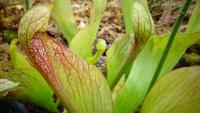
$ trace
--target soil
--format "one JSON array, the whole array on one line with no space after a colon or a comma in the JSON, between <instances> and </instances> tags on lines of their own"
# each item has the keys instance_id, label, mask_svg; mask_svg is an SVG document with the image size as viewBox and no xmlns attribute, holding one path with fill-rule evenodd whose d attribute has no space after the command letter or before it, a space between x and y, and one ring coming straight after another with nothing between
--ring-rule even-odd
<instances>
[{"instance_id":1,"label":"soil","mask_svg":"<svg viewBox=\"0 0 200 113\"><path fill-rule=\"evenodd\" d=\"M13 68L10 62L9 49L9 44L12 39L17 38L17 32L18 26L20 19L25 12L23 0L0 0L0 70L7 71ZM178 16L180 7L184 0L175 0L171 1L159 0L148 0L150 11L154 21L156 29L155 34L162 34L170 32ZM125 30L121 8L118 0L108 1L105 15L103 18L97 34L97 38L104 38L107 44L107 48L109 48L113 41L121 35L125 33ZM78 26L82 24L88 24L90 15L90 10L92 6L91 0L72 0L73 12ZM185 54L181 59L177 65L176 68L195 65L200 65L200 43L197 43L189 48ZM48 34L60 41L66 44L66 41L63 37L54 23L50 23L48 30ZM105 53L96 65L106 76L106 58ZM24 104L30 113L48 113L47 111L40 109L35 106L26 103ZM195 8L192 4L189 10L180 29L180 33L181 32L185 31L188 21L191 15L192 10ZM42 3L49 3L53 0L32 0L31 3L32 6Z\"/></svg>"}]
</instances>

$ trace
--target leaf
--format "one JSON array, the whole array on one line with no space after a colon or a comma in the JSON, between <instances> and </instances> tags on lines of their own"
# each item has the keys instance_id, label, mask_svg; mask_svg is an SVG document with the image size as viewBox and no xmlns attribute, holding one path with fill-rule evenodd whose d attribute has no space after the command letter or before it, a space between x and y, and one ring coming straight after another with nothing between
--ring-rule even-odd
<instances>
[{"instance_id":1,"label":"leaf","mask_svg":"<svg viewBox=\"0 0 200 113\"><path fill-rule=\"evenodd\" d=\"M17 48L16 43L19 41L17 39L13 39L11 42L10 47L10 54L12 65L15 69L20 68L27 68L31 67L31 66L27 60L26 59L25 55L21 54Z\"/></svg>"},{"instance_id":2,"label":"leaf","mask_svg":"<svg viewBox=\"0 0 200 113\"><path fill-rule=\"evenodd\" d=\"M194 11L193 10L192 15L189 21L186 32L195 32L200 31L200 17L199 19L200 11L200 1L198 0L196 0L196 5Z\"/></svg>"},{"instance_id":3,"label":"leaf","mask_svg":"<svg viewBox=\"0 0 200 113\"><path fill-rule=\"evenodd\" d=\"M167 74L159 80L157 82L153 87L147 96L144 102L141 113L199 113L200 109L200 83L200 66L193 66L195 67L191 67L178 69Z\"/></svg>"},{"instance_id":4,"label":"leaf","mask_svg":"<svg viewBox=\"0 0 200 113\"><path fill-rule=\"evenodd\" d=\"M130 73L122 90L117 97L114 103L114 109L116 113L130 113L141 103L145 96L148 90L157 66L161 57L162 52L164 49L164 45L166 45L169 35L159 37L157 36L152 37L147 43L144 48L138 56L135 61L133 65ZM176 64L184 53L188 47L195 43L199 38L200 40L200 32L196 32L198 33L179 34L174 41L174 42L164 65L160 74L160 76L164 75L165 74L171 70Z\"/></svg>"},{"instance_id":5,"label":"leaf","mask_svg":"<svg viewBox=\"0 0 200 113\"><path fill-rule=\"evenodd\" d=\"M136 37L141 37L143 35L147 35L151 34L153 26L153 22L150 14L149 13L147 2L147 0L121 0L122 11L124 16L125 27L126 29L126 33L135 33Z\"/></svg>"},{"instance_id":6,"label":"leaf","mask_svg":"<svg viewBox=\"0 0 200 113\"><path fill-rule=\"evenodd\" d=\"M132 15L132 12L131 7L133 6L131 6L133 2L133 0L121 0L122 11L123 13L124 20L126 33L133 33L134 32L133 27L131 15Z\"/></svg>"},{"instance_id":7,"label":"leaf","mask_svg":"<svg viewBox=\"0 0 200 113\"><path fill-rule=\"evenodd\" d=\"M0 98L4 96L6 94L7 94L8 91L13 88L17 86L18 84L19 83L15 83L6 79L1 79L0 77Z\"/></svg>"},{"instance_id":8,"label":"leaf","mask_svg":"<svg viewBox=\"0 0 200 113\"><path fill-rule=\"evenodd\" d=\"M144 4L142 4L139 2L135 0L131 1L122 0L122 6L124 14L125 23L126 27L126 31L127 33L131 33L132 36L128 36L130 35L128 34L115 41L109 49L107 53L107 59L108 73L107 80L112 90L120 79L122 77L121 76L125 74L127 79L129 74L130 70L135 59L140 52L151 35L154 26L150 15ZM145 2L145 0L142 1Z\"/></svg>"},{"instance_id":9,"label":"leaf","mask_svg":"<svg viewBox=\"0 0 200 113\"><path fill-rule=\"evenodd\" d=\"M44 33L36 33L31 41L26 43L28 48L26 52L30 59L37 69L41 72L43 76L48 82L62 101L64 107L68 108L69 112L74 113L112 113L112 100L110 90L102 73L93 65L89 64L76 55L74 55L71 51L66 48L59 42L49 37Z\"/></svg>"},{"instance_id":10,"label":"leaf","mask_svg":"<svg viewBox=\"0 0 200 113\"><path fill-rule=\"evenodd\" d=\"M96 34L98 30L101 20L104 15L104 8L105 10L107 0L93 0L93 7L91 11L91 15L90 22L87 26L78 32L73 39L70 44L70 49L74 52L80 55L82 58L87 59L87 58L92 56L93 44L94 41L96 37Z\"/></svg>"},{"instance_id":11,"label":"leaf","mask_svg":"<svg viewBox=\"0 0 200 113\"><path fill-rule=\"evenodd\" d=\"M102 73L95 68L97 67L91 66L91 71L86 67L82 68L78 68L80 72L77 73L75 68L74 70L72 65L69 71L68 66L71 62L68 61L67 53L63 53L64 55L60 57L54 56L57 52L53 46L62 52L64 47L60 48L61 44L51 39L46 38L42 41L47 42L51 42L47 44L47 48L45 48L41 45L40 40L32 40L34 33L39 31L43 32L45 30L42 24L47 25L48 20L50 12L49 8L45 6L39 6L32 9L27 13L24 16L19 23L32 23L19 26L19 41L24 48L27 53L32 52L29 54L29 58L35 58L32 61L36 60L41 61L42 65L37 65L35 62L35 67L44 75L43 77L49 82L58 96L60 96L65 106L69 108L69 111L74 112L72 113L83 112L81 113L87 112L104 113L104 112L108 113L112 112L112 100L110 92L105 80L102 76ZM79 73L84 71L86 71L82 74L85 81L81 82L78 84L74 82L79 81ZM41 14L40 18L38 17L36 21L35 19L37 16L33 15L37 13L42 9L46 12ZM51 68L52 65L47 63L46 58L48 61L48 56L51 56L51 62L54 63L53 68ZM94 16L95 24L96 26L96 17L99 18L98 16L102 14L97 14L97 17L95 14ZM73 59L73 56L69 56L74 63L77 59ZM59 57L65 59L65 61L60 62L62 59L58 61ZM75 85L73 85L74 90L71 90L71 84L75 83ZM93 14L99 13L98 7L96 7L97 11ZM42 50L47 49L48 54L42 55L47 52ZM69 81L70 82L65 83L69 78L73 79ZM94 5L99 5L98 1L96 1ZM61 63L63 62L67 63L64 65ZM60 65L66 68L59 67ZM26 32L22 30L27 29ZM57 60L53 61L55 57ZM73 81L75 77L77 80ZM91 72L92 73L87 73L87 71ZM86 79L89 75L89 77L86 81ZM91 89L88 89L89 85ZM100 5L105 5L104 3ZM55 72L53 71L55 67ZM83 85L85 90L83 90ZM87 67L86 61L85 64ZM98 20L100 24L100 20ZM87 76L85 75L90 74ZM83 91L80 93L78 92ZM92 82L89 81L92 80ZM106 101L103 100L106 99Z\"/></svg>"},{"instance_id":12,"label":"leaf","mask_svg":"<svg viewBox=\"0 0 200 113\"><path fill-rule=\"evenodd\" d=\"M152 34L154 25L153 24L152 18L148 10L149 9L145 9L144 5L139 4L141 3L135 2L132 5L131 10L132 8L131 12L132 11L131 15L132 19L133 28L136 39L137 38L141 39L140 41L145 44L151 35Z\"/></svg>"},{"instance_id":13,"label":"leaf","mask_svg":"<svg viewBox=\"0 0 200 113\"><path fill-rule=\"evenodd\" d=\"M57 112L57 108L58 104L55 101L53 97L54 93L42 77L38 71L33 68L29 67L25 68L19 69L15 69L10 72L6 72L0 71L0 77L3 78L10 80L14 82L18 82L19 84L16 88L16 90L14 91L9 91L5 96L6 98L11 99L15 99L25 101L31 103L40 107L48 110L52 112Z\"/></svg>"},{"instance_id":14,"label":"leaf","mask_svg":"<svg viewBox=\"0 0 200 113\"><path fill-rule=\"evenodd\" d=\"M131 49L134 49L135 41L134 35L132 34L133 35L126 34L128 35L123 35L123 36L115 40L114 42L108 50L106 54L107 58L107 69L108 71L107 80L112 90L117 83L121 77L125 72L127 70L123 69L129 67L129 65L131 65L133 61L129 60L129 61L126 60L130 57ZM133 59L135 58L131 56L132 60Z\"/></svg>"},{"instance_id":15,"label":"leaf","mask_svg":"<svg viewBox=\"0 0 200 113\"><path fill-rule=\"evenodd\" d=\"M11 42L10 49L10 53L12 64L14 67L14 69L10 72L6 72L0 71L0 78L5 78L14 82L16 82L20 84L16 87L17 89L16 91L8 92L9 93L5 96L8 98L17 99L25 101L27 101L34 104L46 109L52 112L57 112L57 103L54 102L53 97L54 93L40 74L35 68L31 66L24 55L19 52L18 51L16 46L17 40L15 39Z\"/></svg>"},{"instance_id":16,"label":"leaf","mask_svg":"<svg viewBox=\"0 0 200 113\"><path fill-rule=\"evenodd\" d=\"M137 23L132 23L137 25L133 25L134 29L134 34L128 35L128 34L120 38L114 42L107 52L107 58L108 74L107 79L111 89L113 89L123 74L126 74L127 77L129 73L133 63L135 59L140 52L147 41L151 34L152 28L151 22L149 19L149 22L147 21L149 17L149 15L144 15L140 14L139 9L141 10L144 11L146 10L142 9L142 6L137 3L132 4L134 5L133 8L135 8L133 12L133 21L136 22ZM138 19L139 17L139 21Z\"/></svg>"},{"instance_id":17,"label":"leaf","mask_svg":"<svg viewBox=\"0 0 200 113\"><path fill-rule=\"evenodd\" d=\"M55 5L52 11L52 16L59 28L62 32L69 43L71 42L77 31L77 28L75 20L73 16L73 14L71 6L71 0L54 0L54 5Z\"/></svg>"},{"instance_id":18,"label":"leaf","mask_svg":"<svg viewBox=\"0 0 200 113\"><path fill-rule=\"evenodd\" d=\"M35 32L39 31L43 31L44 32L46 30L48 23L52 7L53 6L47 5L41 5L37 6L33 8L26 13L25 14L21 19L19 24L18 33L18 37L22 45L23 43L24 45L24 46L26 45L22 42L25 42L30 39L31 39Z\"/></svg>"}]
</instances>

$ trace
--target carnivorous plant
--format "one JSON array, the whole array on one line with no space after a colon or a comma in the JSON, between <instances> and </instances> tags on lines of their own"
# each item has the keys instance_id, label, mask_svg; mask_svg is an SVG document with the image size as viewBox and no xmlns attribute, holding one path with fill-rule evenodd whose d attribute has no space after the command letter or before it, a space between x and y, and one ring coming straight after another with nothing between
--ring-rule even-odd
<instances>
[{"instance_id":1,"label":"carnivorous plant","mask_svg":"<svg viewBox=\"0 0 200 113\"><path fill-rule=\"evenodd\" d=\"M44 4L33 7L21 18L18 31L18 39L13 40L10 46L10 50L11 58L14 69L10 72L6 72L0 71L0 98L25 100L53 112L63 112L58 106L64 106L65 112L74 113L132 113L141 104L141 113L196 113L200 112L200 66L188 67L172 70L185 52L187 48L197 42L200 38L200 24L197 17L200 14L199 1L197 0L196 7L193 12L191 19L188 25L189 26L185 33L175 34L178 32L173 29L174 35L166 34L161 36L159 35L154 35L154 24L147 5L147 0L120 0L124 17L125 27L126 33L116 39L106 52L107 62L107 76L105 77L99 69L94 65L106 49L106 44L104 40L100 39L96 43L97 52L93 55L93 45L101 20L104 15L104 11L107 1L105 0L92 0L92 5L90 21L83 29L78 30L72 11L70 0L54 0L54 4ZM68 42L69 47L67 47L60 42L46 34L50 17L54 20L60 30ZM181 23L185 13L192 0L186 0L181 12L177 23ZM166 44L170 47L164 59L164 63L161 59L166 50ZM160 71L155 79L154 78L161 61L163 63L159 71ZM173 43L168 44L168 41L174 36ZM159 80L154 83L158 76ZM175 28L180 27L175 24Z\"/></svg>"}]
</instances>

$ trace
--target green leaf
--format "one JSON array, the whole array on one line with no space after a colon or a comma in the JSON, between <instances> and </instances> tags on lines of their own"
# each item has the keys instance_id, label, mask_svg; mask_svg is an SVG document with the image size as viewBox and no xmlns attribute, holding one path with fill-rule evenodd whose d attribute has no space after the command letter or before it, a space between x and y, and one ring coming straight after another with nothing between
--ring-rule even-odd
<instances>
[{"instance_id":1,"label":"green leaf","mask_svg":"<svg viewBox=\"0 0 200 113\"><path fill-rule=\"evenodd\" d=\"M121 0L122 11L124 16L125 27L126 29L126 33L135 33L136 37L141 37L146 38L141 35L147 35L148 38L149 36L153 30L151 29L154 27L152 19L148 9L147 0Z\"/></svg>"},{"instance_id":2,"label":"green leaf","mask_svg":"<svg viewBox=\"0 0 200 113\"><path fill-rule=\"evenodd\" d=\"M187 26L187 28L186 32L195 32L200 31L200 17L199 19L200 11L200 1L198 0L196 0L196 5L191 17Z\"/></svg>"},{"instance_id":3,"label":"green leaf","mask_svg":"<svg viewBox=\"0 0 200 113\"><path fill-rule=\"evenodd\" d=\"M71 0L54 0L54 5L55 5L52 11L52 14L53 18L58 26L59 28L62 32L69 43L71 42L77 31L77 28L75 20L73 14L71 6Z\"/></svg>"},{"instance_id":4,"label":"green leaf","mask_svg":"<svg viewBox=\"0 0 200 113\"><path fill-rule=\"evenodd\" d=\"M164 65L170 50L173 43L176 37L176 35L178 32L179 26L180 28L182 21L183 23L184 17L189 7L192 2L191 0L186 0L183 5L183 7L182 7L179 15L173 27L172 32L171 32L168 40L167 43L164 48L165 48L162 54L161 55L160 61L159 62L156 68L156 70L152 79L150 87L151 89L151 86L155 83L158 78L161 71L162 71L163 65Z\"/></svg>"},{"instance_id":5,"label":"green leaf","mask_svg":"<svg viewBox=\"0 0 200 113\"><path fill-rule=\"evenodd\" d=\"M115 41L109 49L107 53L107 59L108 73L107 80L112 90L120 79L122 77L121 76L125 74L127 79L129 74L130 70L135 59L140 52L151 35L151 34L153 30L153 23L150 15L148 9L146 9L145 5L135 0L132 1L122 0L122 6L124 14L125 24L127 33L131 33L132 36L126 35L122 37ZM148 1L142 0L146 3Z\"/></svg>"},{"instance_id":6,"label":"green leaf","mask_svg":"<svg viewBox=\"0 0 200 113\"><path fill-rule=\"evenodd\" d=\"M132 13L131 6L132 8L131 4L133 3L133 0L121 0L122 11L123 13L124 20L126 33L133 33L134 32L133 28L132 19L131 17Z\"/></svg>"},{"instance_id":7,"label":"green leaf","mask_svg":"<svg viewBox=\"0 0 200 113\"><path fill-rule=\"evenodd\" d=\"M114 42L108 50L106 56L107 54L107 69L108 71L107 80L109 84L111 89L113 89L122 76L123 75L125 74L127 79L133 63L138 54L140 53L144 45L147 40L145 41L141 38L137 38L133 35L135 34L128 35L130 34L127 34L123 36L114 41Z\"/></svg>"},{"instance_id":8,"label":"green leaf","mask_svg":"<svg viewBox=\"0 0 200 113\"><path fill-rule=\"evenodd\" d=\"M141 39L140 41L145 44L151 35L153 31L153 27L154 27L152 19L150 14L148 10L149 9L145 9L144 5L141 4L137 2L135 2L132 4L131 11L132 11L131 16L135 37Z\"/></svg>"},{"instance_id":9,"label":"green leaf","mask_svg":"<svg viewBox=\"0 0 200 113\"><path fill-rule=\"evenodd\" d=\"M166 35L164 36L160 36L162 37L155 36L150 39L136 59L134 63L129 76L125 83L124 87L117 97L114 103L114 109L116 113L130 113L141 103L145 96L148 90L157 66L161 57L162 52L164 49L164 44L165 46L170 35ZM181 34L177 35L176 39L175 39L165 63L160 74L160 76L170 71L176 64L184 53L188 47L195 43L199 38L200 40L200 32L196 32L198 33Z\"/></svg>"},{"instance_id":10,"label":"green leaf","mask_svg":"<svg viewBox=\"0 0 200 113\"><path fill-rule=\"evenodd\" d=\"M134 59L133 55L131 56L131 49L134 49L135 43L135 39L133 33L132 35L126 34L128 35L123 35L123 36L115 40L111 47L108 50L106 54L107 58L107 68L108 72L107 76L107 80L112 90L117 83L123 74L125 74L126 70L127 67L131 66L132 62L133 62L132 59ZM132 52L133 54L134 52L134 50ZM128 59L130 60L127 60Z\"/></svg>"},{"instance_id":11,"label":"green leaf","mask_svg":"<svg viewBox=\"0 0 200 113\"><path fill-rule=\"evenodd\" d=\"M102 73L93 65L89 64L78 56L72 53L72 52L59 42L49 37L44 33L36 33L31 41L26 43L28 48L26 52L30 59L37 69L41 72L43 76L48 82L54 90L55 92L60 98L64 106L72 113L112 113L112 102L111 93L108 85Z\"/></svg>"},{"instance_id":12,"label":"green leaf","mask_svg":"<svg viewBox=\"0 0 200 113\"><path fill-rule=\"evenodd\" d=\"M199 113L200 111L200 83L200 66L193 66L195 67L190 67L178 69L169 73L163 77L159 80L157 82L153 87L147 96L144 102L141 113Z\"/></svg>"},{"instance_id":13,"label":"green leaf","mask_svg":"<svg viewBox=\"0 0 200 113\"><path fill-rule=\"evenodd\" d=\"M40 74L35 68L31 66L24 55L19 52L18 51L16 45L17 41L15 38L11 43L10 48L10 52L12 64L14 68L15 69L10 72L6 72L0 71L0 76L1 78L5 78L14 82L20 83L19 84L16 91L10 92L5 96L8 98L17 99L25 101L27 101L34 104L46 109L52 112L57 112L57 103L54 102L53 97L54 94L52 90L45 81Z\"/></svg>"},{"instance_id":14,"label":"green leaf","mask_svg":"<svg viewBox=\"0 0 200 113\"><path fill-rule=\"evenodd\" d=\"M84 28L77 33L70 44L70 47L73 52L75 52L81 56L82 58L87 59L87 58L92 56L93 44L95 37L96 39L96 34L98 30L101 20L104 15L104 8L105 10L107 0L93 0L93 9L92 7L91 14L90 23Z\"/></svg>"},{"instance_id":15,"label":"green leaf","mask_svg":"<svg viewBox=\"0 0 200 113\"><path fill-rule=\"evenodd\" d=\"M31 9L26 13L25 14L21 19L19 25L18 32L18 36L20 43L24 45L25 47L24 43L28 40L31 39L35 32L39 31L43 31L44 32L46 30L48 23L51 12L52 6L48 5L41 5L37 6Z\"/></svg>"},{"instance_id":16,"label":"green leaf","mask_svg":"<svg viewBox=\"0 0 200 113\"><path fill-rule=\"evenodd\" d=\"M21 50L17 50L16 42L17 44L18 40L17 39L13 39L11 42L10 47L10 54L12 65L15 69L22 68L27 68L31 67L31 66L27 60L26 59L25 55L24 55L19 52Z\"/></svg>"},{"instance_id":17,"label":"green leaf","mask_svg":"<svg viewBox=\"0 0 200 113\"><path fill-rule=\"evenodd\" d=\"M53 97L54 93L42 77L38 71L31 67L26 67L28 68L16 69L15 69L10 72L6 72L0 71L0 77L3 78L10 80L14 82L18 82L19 84L16 88L16 90L15 91L11 91L6 94L5 97L9 99L15 99L24 101L29 102L40 107L48 110L52 112L57 112L57 108L58 104L55 101Z\"/></svg>"},{"instance_id":18,"label":"green leaf","mask_svg":"<svg viewBox=\"0 0 200 113\"><path fill-rule=\"evenodd\" d=\"M110 91L105 79L100 71L95 67L86 63L86 62L82 60L79 62L78 58L62 46L62 44L52 39L47 38L46 36L42 35L42 40L36 35L34 39L32 39L35 32L41 31L44 32L49 18L50 12L50 8L45 6L39 6L32 9L27 13L23 17L20 22L19 30L18 34L19 38L19 42L20 42L23 48L29 57L31 61L36 61L32 64L43 74L43 76L48 82L62 101L64 106L68 108L70 112L75 113L112 113L112 100ZM102 17L103 13L101 7L97 6L105 6L106 1L95 1L94 4L95 10L92 10L93 15L91 21L92 21L90 25L94 26L99 25L101 17ZM44 10L44 13L39 13L40 16L34 15L39 12L41 9ZM79 67L79 63L84 65Z\"/></svg>"},{"instance_id":19,"label":"green leaf","mask_svg":"<svg viewBox=\"0 0 200 113\"><path fill-rule=\"evenodd\" d=\"M1 79L0 77L0 98L6 95L8 92L10 90L18 85L18 83L15 83L6 79Z\"/></svg>"}]
</instances>

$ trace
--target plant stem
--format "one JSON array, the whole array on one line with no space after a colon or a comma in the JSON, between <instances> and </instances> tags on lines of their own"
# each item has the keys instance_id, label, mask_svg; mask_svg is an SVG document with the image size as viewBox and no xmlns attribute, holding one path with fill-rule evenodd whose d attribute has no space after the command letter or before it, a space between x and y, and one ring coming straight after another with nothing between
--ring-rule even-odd
<instances>
[{"instance_id":1,"label":"plant stem","mask_svg":"<svg viewBox=\"0 0 200 113\"><path fill-rule=\"evenodd\" d=\"M26 10L27 11L28 11L30 7L29 8L30 0L25 0Z\"/></svg>"},{"instance_id":2,"label":"plant stem","mask_svg":"<svg viewBox=\"0 0 200 113\"><path fill-rule=\"evenodd\" d=\"M151 88L159 76L160 73L164 64L170 49L172 44L173 44L173 42L180 26L181 26L181 24L183 21L185 15L192 1L193 0L185 0L185 2L182 8L178 18L176 21L176 22L174 26L171 34L170 35L169 39L167 43L164 51L162 55L159 63L154 74L150 87Z\"/></svg>"}]
</instances>

